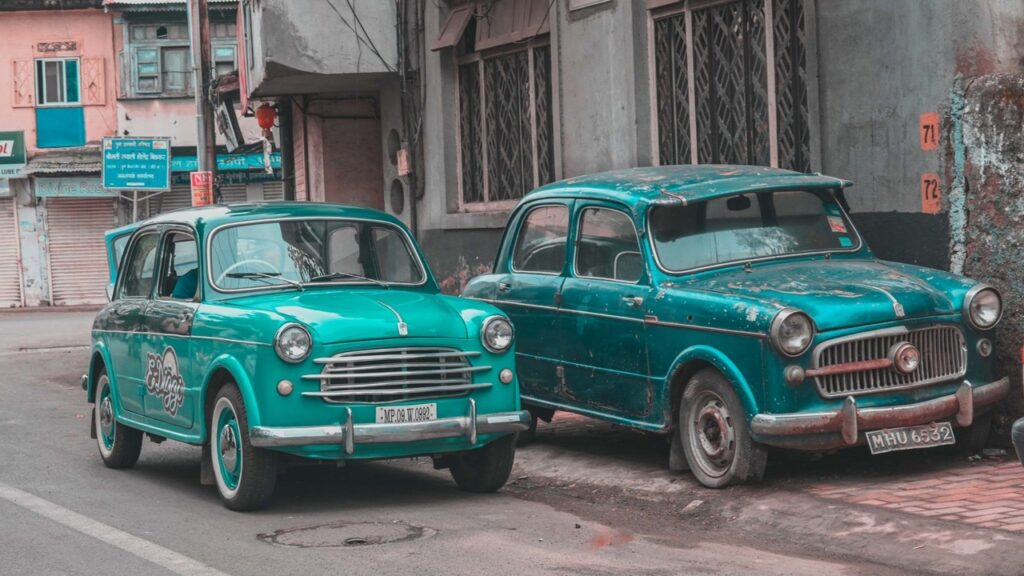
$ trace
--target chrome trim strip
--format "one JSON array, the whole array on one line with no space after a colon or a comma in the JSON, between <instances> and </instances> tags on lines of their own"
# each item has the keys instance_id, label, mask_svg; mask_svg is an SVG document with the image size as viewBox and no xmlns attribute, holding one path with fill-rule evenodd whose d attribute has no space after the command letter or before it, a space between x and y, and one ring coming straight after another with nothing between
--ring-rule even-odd
<instances>
[{"instance_id":1,"label":"chrome trim strip","mask_svg":"<svg viewBox=\"0 0 1024 576\"><path fill-rule=\"evenodd\" d=\"M395 389L375 390L360 389L356 390L334 390L301 392L303 396L326 398L344 398L354 396L388 396L422 394L438 392L461 392L493 387L492 383L477 383L473 384L466 384Z\"/></svg>"},{"instance_id":2,"label":"chrome trim strip","mask_svg":"<svg viewBox=\"0 0 1024 576\"><path fill-rule=\"evenodd\" d=\"M644 322L648 324L675 328L690 329L701 331L719 333L742 336L752 337L760 339L766 339L769 335L762 333L705 326L659 320L656 316L646 316Z\"/></svg>"},{"instance_id":3,"label":"chrome trim strip","mask_svg":"<svg viewBox=\"0 0 1024 576\"><path fill-rule=\"evenodd\" d=\"M422 353L404 354L389 354L358 356L344 356L345 361L350 362L384 360L412 360L432 358L452 358L467 357L465 358L477 357L482 354L477 351L468 351L464 352L454 351L452 352ZM332 364L336 361L333 357L314 358L314 363L319 364ZM380 350L392 351L422 349L423 348L389 348ZM373 352L373 350L361 350L360 353L366 353Z\"/></svg>"},{"instance_id":4,"label":"chrome trim strip","mask_svg":"<svg viewBox=\"0 0 1024 576\"><path fill-rule=\"evenodd\" d=\"M413 385L436 384L440 381L437 379L421 379L417 380L396 380L354 384L332 385L329 383L322 387L320 391L349 390L355 390L362 389L372 392L372 388L379 387L401 385ZM465 378L455 380L444 380L445 384L459 385L472 383L470 379Z\"/></svg>"},{"instance_id":5,"label":"chrome trim strip","mask_svg":"<svg viewBox=\"0 0 1024 576\"><path fill-rule=\"evenodd\" d=\"M254 447L275 448L306 446L341 446L349 456L353 454L358 446L372 444L414 442L447 438L466 438L471 445L476 443L473 437L474 430L476 435L504 434L522 431L528 429L531 417L527 410L481 414L470 404L467 408L468 415L423 422L394 424L355 424L349 408L346 423L342 425L299 427L253 427L250 431L250 441Z\"/></svg>"},{"instance_id":6,"label":"chrome trim strip","mask_svg":"<svg viewBox=\"0 0 1024 576\"><path fill-rule=\"evenodd\" d=\"M423 371L419 370L412 372L405 371L373 372L368 373L364 372L353 373L337 372L323 372L319 374L312 374L302 375L301 379L310 380L324 380L358 378L371 377L387 377L407 375L421 376L422 375L443 375L473 373L490 370L493 367L489 366L478 366L456 367L449 369L427 370Z\"/></svg>"},{"instance_id":7,"label":"chrome trim strip","mask_svg":"<svg viewBox=\"0 0 1024 576\"><path fill-rule=\"evenodd\" d=\"M97 329L93 329L92 333L100 333L130 335L187 338L201 340L216 341L255 346L273 346L272 343L259 342L216 337L177 334L169 333L162 333L147 331L128 331Z\"/></svg>"},{"instance_id":8,"label":"chrome trim strip","mask_svg":"<svg viewBox=\"0 0 1024 576\"><path fill-rule=\"evenodd\" d=\"M430 276L428 270L419 254L418 246L404 228L386 220L351 217L340 217L320 216L318 217L287 217L269 218L225 223L219 225L206 234L206 248L205 252L208 283L214 291L225 294L256 292L295 288L286 284L278 286L271 285L237 289L226 289L218 287L213 281L212 264L212 247L217 233L227 228L250 225L290 221L343 221L376 223L396 229L401 233L406 242L406 247L417 262L423 280L417 283L384 282L389 286L422 286L426 284ZM309 285L322 286L368 286L377 285L377 282L318 282L313 284L307 283L301 283L302 288Z\"/></svg>"}]
</instances>

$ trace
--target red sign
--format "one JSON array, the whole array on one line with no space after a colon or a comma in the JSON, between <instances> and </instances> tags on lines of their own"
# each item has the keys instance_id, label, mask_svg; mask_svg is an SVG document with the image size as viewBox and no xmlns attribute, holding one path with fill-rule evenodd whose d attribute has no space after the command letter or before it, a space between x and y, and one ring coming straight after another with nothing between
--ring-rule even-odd
<instances>
[{"instance_id":1,"label":"red sign","mask_svg":"<svg viewBox=\"0 0 1024 576\"><path fill-rule=\"evenodd\" d=\"M922 151L932 151L938 149L939 137L939 130L940 120L937 112L928 112L920 115L919 138Z\"/></svg>"},{"instance_id":2,"label":"red sign","mask_svg":"<svg viewBox=\"0 0 1024 576\"><path fill-rule=\"evenodd\" d=\"M922 212L926 214L938 214L941 210L941 199L939 185L939 176L935 173L923 173L921 176L921 190Z\"/></svg>"},{"instance_id":3,"label":"red sign","mask_svg":"<svg viewBox=\"0 0 1024 576\"><path fill-rule=\"evenodd\" d=\"M213 205L213 184L212 172L206 171L201 172L193 172L190 174L191 178L191 184L192 206L195 207Z\"/></svg>"}]
</instances>

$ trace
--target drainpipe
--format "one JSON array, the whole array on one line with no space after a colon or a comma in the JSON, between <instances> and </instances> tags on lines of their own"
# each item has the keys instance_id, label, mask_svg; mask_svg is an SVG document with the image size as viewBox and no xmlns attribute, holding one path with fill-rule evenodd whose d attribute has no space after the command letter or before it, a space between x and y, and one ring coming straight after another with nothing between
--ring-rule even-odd
<instances>
[{"instance_id":1,"label":"drainpipe","mask_svg":"<svg viewBox=\"0 0 1024 576\"><path fill-rule=\"evenodd\" d=\"M284 188L284 200L295 200L295 174L293 140L292 98L284 97L278 102L279 118L280 147L282 156L282 177Z\"/></svg>"},{"instance_id":2,"label":"drainpipe","mask_svg":"<svg viewBox=\"0 0 1024 576\"><path fill-rule=\"evenodd\" d=\"M410 227L414 237L418 237L418 201L420 197L418 190L417 163L418 137L415 132L413 95L409 93L408 78L407 74L409 42L407 37L408 31L407 8L409 4L408 0L396 0L398 49L400 80L400 103L402 122L409 159L409 173L407 177L409 188Z\"/></svg>"}]
</instances>

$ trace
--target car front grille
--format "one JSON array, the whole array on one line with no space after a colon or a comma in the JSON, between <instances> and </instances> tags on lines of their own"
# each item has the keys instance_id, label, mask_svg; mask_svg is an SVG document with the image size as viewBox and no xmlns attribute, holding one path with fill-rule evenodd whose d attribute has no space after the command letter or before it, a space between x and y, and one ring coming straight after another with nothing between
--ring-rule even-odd
<instances>
[{"instance_id":1,"label":"car front grille","mask_svg":"<svg viewBox=\"0 0 1024 576\"><path fill-rule=\"evenodd\" d=\"M916 330L902 328L889 329L827 341L819 345L814 352L813 368L823 368L840 364L885 359L893 345L906 341L917 347L921 355L920 366L911 374L903 374L891 367L838 374L816 376L815 380L822 396L831 398L874 393L917 387L960 378L965 375L967 358L965 341L961 330L955 326L935 326Z\"/></svg>"},{"instance_id":2,"label":"car front grille","mask_svg":"<svg viewBox=\"0 0 1024 576\"><path fill-rule=\"evenodd\" d=\"M491 387L491 383L473 383L473 373L490 370L491 366L472 366L469 360L480 355L480 352L466 352L448 348L406 347L351 351L324 358L315 358L315 363L324 366L319 374L304 375L303 379L320 381L320 390L302 393L307 396L319 397L328 402L339 403L384 403L418 399L461 396L472 390Z\"/></svg>"}]
</instances>

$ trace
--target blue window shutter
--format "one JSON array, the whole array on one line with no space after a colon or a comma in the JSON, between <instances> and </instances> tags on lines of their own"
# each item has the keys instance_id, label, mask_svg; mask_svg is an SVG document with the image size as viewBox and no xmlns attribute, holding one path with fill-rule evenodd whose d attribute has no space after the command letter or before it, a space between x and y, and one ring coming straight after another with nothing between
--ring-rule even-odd
<instances>
[{"instance_id":1,"label":"blue window shutter","mask_svg":"<svg viewBox=\"0 0 1024 576\"><path fill-rule=\"evenodd\" d=\"M66 103L80 103L79 76L79 72L78 61L73 59L64 60L65 68Z\"/></svg>"},{"instance_id":2,"label":"blue window shutter","mask_svg":"<svg viewBox=\"0 0 1024 576\"><path fill-rule=\"evenodd\" d=\"M86 141L84 118L84 109L80 107L45 107L36 109L37 148L54 148L83 146Z\"/></svg>"}]
</instances>

